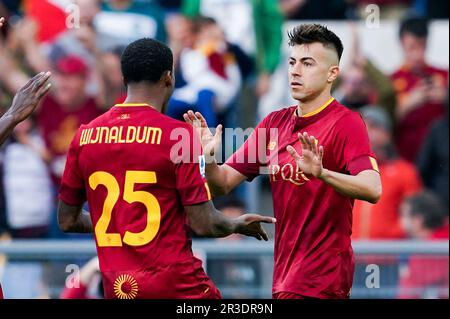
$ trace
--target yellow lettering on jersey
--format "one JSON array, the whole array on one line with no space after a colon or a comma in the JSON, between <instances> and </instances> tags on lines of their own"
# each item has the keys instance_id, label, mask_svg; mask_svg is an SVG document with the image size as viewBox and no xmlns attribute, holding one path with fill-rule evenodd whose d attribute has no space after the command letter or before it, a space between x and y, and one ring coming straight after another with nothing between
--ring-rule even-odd
<instances>
[{"instance_id":1,"label":"yellow lettering on jersey","mask_svg":"<svg viewBox=\"0 0 450 319\"><path fill-rule=\"evenodd\" d=\"M151 144L155 144L159 145L161 141L162 131L160 128L156 128L148 127L146 140L146 144L149 144L150 138L152 135Z\"/></svg>"},{"instance_id":2,"label":"yellow lettering on jersey","mask_svg":"<svg viewBox=\"0 0 450 319\"><path fill-rule=\"evenodd\" d=\"M139 126L138 128L137 126L136 141L138 144L142 144L145 140L146 131L146 127L142 128L144 127ZM142 130L142 135L141 133Z\"/></svg>"},{"instance_id":3,"label":"yellow lettering on jersey","mask_svg":"<svg viewBox=\"0 0 450 319\"><path fill-rule=\"evenodd\" d=\"M118 143L118 139L119 131L118 127L115 127L115 126L111 128L109 133L109 141L110 145L112 143L116 144Z\"/></svg>"},{"instance_id":4,"label":"yellow lettering on jersey","mask_svg":"<svg viewBox=\"0 0 450 319\"><path fill-rule=\"evenodd\" d=\"M271 165L271 173L270 175L274 182L276 181L276 175L280 172L281 168L280 165Z\"/></svg>"},{"instance_id":5,"label":"yellow lettering on jersey","mask_svg":"<svg viewBox=\"0 0 450 319\"><path fill-rule=\"evenodd\" d=\"M80 146L91 144L130 144L134 143L145 144L154 144L158 145L161 144L162 134L162 129L153 127L141 126L129 126L125 128L122 126L115 126L111 127L95 127L95 135L93 138L94 132L94 128L86 129L82 130L80 138Z\"/></svg>"},{"instance_id":6,"label":"yellow lettering on jersey","mask_svg":"<svg viewBox=\"0 0 450 319\"><path fill-rule=\"evenodd\" d=\"M90 129L89 130L89 134L87 138L87 143L89 143L92 137L94 129L92 128Z\"/></svg>"},{"instance_id":7,"label":"yellow lettering on jersey","mask_svg":"<svg viewBox=\"0 0 450 319\"><path fill-rule=\"evenodd\" d=\"M134 143L134 142L136 138L136 134L137 128L134 126L129 126L127 132L126 139L126 143L130 143L128 144Z\"/></svg>"},{"instance_id":8,"label":"yellow lettering on jersey","mask_svg":"<svg viewBox=\"0 0 450 319\"><path fill-rule=\"evenodd\" d=\"M107 127L101 127L100 130L100 136L99 143L103 143L103 140L107 145L109 142L109 128Z\"/></svg>"},{"instance_id":9,"label":"yellow lettering on jersey","mask_svg":"<svg viewBox=\"0 0 450 319\"><path fill-rule=\"evenodd\" d=\"M87 144L85 140L85 138L87 131L85 128L84 131L83 129L81 134L80 141L80 146L82 146L86 144Z\"/></svg>"},{"instance_id":10,"label":"yellow lettering on jersey","mask_svg":"<svg viewBox=\"0 0 450 319\"><path fill-rule=\"evenodd\" d=\"M123 137L123 128L121 125L119 128L119 138L118 142L119 144L123 144L125 143L125 139Z\"/></svg>"},{"instance_id":11,"label":"yellow lettering on jersey","mask_svg":"<svg viewBox=\"0 0 450 319\"><path fill-rule=\"evenodd\" d=\"M97 126L96 131L95 139L91 139L90 142L90 144L95 144L99 142L100 135L99 131L100 133L100 127L98 127Z\"/></svg>"}]
</instances>

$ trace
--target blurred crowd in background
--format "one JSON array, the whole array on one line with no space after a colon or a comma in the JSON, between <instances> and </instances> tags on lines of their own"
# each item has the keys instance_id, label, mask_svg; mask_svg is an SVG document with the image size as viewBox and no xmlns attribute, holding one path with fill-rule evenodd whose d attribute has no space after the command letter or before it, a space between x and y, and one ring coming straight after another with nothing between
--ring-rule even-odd
<instances>
[{"instance_id":1,"label":"blurred crowd in background","mask_svg":"<svg viewBox=\"0 0 450 319\"><path fill-rule=\"evenodd\" d=\"M359 21L367 15L367 4L378 4L381 8L381 18L399 21L399 30L394 36L402 49L403 62L394 73L386 74L362 52L357 32L353 33L353 45L344 49L351 62L343 71L332 95L343 104L361 113L366 123L373 149L378 159L383 186L383 197L377 205L355 201L353 239L402 239L411 238L427 240L448 238L449 183L448 70L431 65L427 60L427 39L430 34L429 21L448 18L448 1L432 0L131 0L26 0L20 1L0 0L0 16L6 17L7 22L0 34L0 115L10 105L12 96L33 74L46 70L52 70L54 87L33 116L15 129L13 136L0 150L0 238L68 238L56 228L55 200L69 144L79 126L90 121L114 105L124 101L127 92L122 82L120 63L121 52L131 41L144 37L155 38L168 44L174 52L176 81L176 89L169 104L168 115L180 119L186 110L193 109L202 112L211 128L221 123L228 128L253 127L269 112L289 105L268 105L264 101L272 86L273 76L279 66L289 63L283 59L284 24L289 21ZM232 195L217 205L234 216L245 211L246 192ZM269 183L265 179L262 188Z\"/></svg>"}]
</instances>

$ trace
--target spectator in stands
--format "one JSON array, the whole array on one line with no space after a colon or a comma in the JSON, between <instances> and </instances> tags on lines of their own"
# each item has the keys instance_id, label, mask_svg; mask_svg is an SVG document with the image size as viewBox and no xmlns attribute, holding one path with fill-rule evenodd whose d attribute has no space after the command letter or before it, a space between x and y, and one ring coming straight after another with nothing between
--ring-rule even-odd
<instances>
[{"instance_id":1,"label":"spectator in stands","mask_svg":"<svg viewBox=\"0 0 450 319\"><path fill-rule=\"evenodd\" d=\"M381 181L383 188L383 195L377 204L372 204L362 201L356 200L353 212L353 239L399 239L405 236L400 220L400 208L401 204L405 198L421 190L421 183L419 175L415 167L408 162L398 157L392 142L392 124L388 115L380 106L367 106L361 109L361 113L366 124L372 149L376 155L381 177Z\"/></svg>"},{"instance_id":2,"label":"spectator in stands","mask_svg":"<svg viewBox=\"0 0 450 319\"><path fill-rule=\"evenodd\" d=\"M66 282L66 286L60 295L60 299L99 299L104 298L103 288L103 284L101 279L101 275L99 267L98 257L94 257L85 264L81 269L79 273L79 282L70 280Z\"/></svg>"},{"instance_id":3,"label":"spectator in stands","mask_svg":"<svg viewBox=\"0 0 450 319\"><path fill-rule=\"evenodd\" d=\"M152 1L120 0L112 0L108 1L102 0L102 12L95 17L95 24L96 28L99 33L99 41L100 49L104 51L112 49L116 47L124 47L135 40L146 37L153 38L164 42L166 38L164 26L164 12L156 2Z\"/></svg>"},{"instance_id":4,"label":"spectator in stands","mask_svg":"<svg viewBox=\"0 0 450 319\"><path fill-rule=\"evenodd\" d=\"M414 162L428 132L433 122L444 115L444 101L447 93L448 81L448 71L436 68L427 63L425 57L428 35L428 26L427 21L419 18L408 18L401 23L400 32L400 38L404 54L405 61L402 67L392 75L393 84L397 94L397 101L396 114L397 120L396 137L396 142L400 155L409 161Z\"/></svg>"},{"instance_id":5,"label":"spectator in stands","mask_svg":"<svg viewBox=\"0 0 450 319\"><path fill-rule=\"evenodd\" d=\"M70 56L60 59L56 64L56 69L54 75L54 91L44 99L37 113L37 122L47 148L51 155L50 166L50 170L56 184L54 185L58 188L65 164L66 156L70 143L76 131L81 124L86 124L101 114L94 98L87 95L85 90L87 81L88 68L85 62L80 58L76 56Z\"/></svg>"},{"instance_id":6,"label":"spectator in stands","mask_svg":"<svg viewBox=\"0 0 450 319\"><path fill-rule=\"evenodd\" d=\"M394 121L394 111L396 103L396 94L389 76L385 75L371 60L366 57L362 51L359 35L355 24L351 24L352 44L351 50L349 50L349 58L350 64L348 68L343 72L342 79L336 84L337 88L332 94L345 105L355 110L357 110L367 105L378 105L383 107L391 116Z\"/></svg>"},{"instance_id":7,"label":"spectator in stands","mask_svg":"<svg viewBox=\"0 0 450 319\"><path fill-rule=\"evenodd\" d=\"M193 48L195 41L195 36L193 19L184 16L179 14L170 16L166 20L166 29L168 37L168 44L173 52L174 58L174 63L176 75L175 77L176 83L176 88L185 85L185 81L184 80L180 82L179 77L181 76L180 71L180 67L179 62L182 51L186 48Z\"/></svg>"},{"instance_id":8,"label":"spectator in stands","mask_svg":"<svg viewBox=\"0 0 450 319\"><path fill-rule=\"evenodd\" d=\"M446 211L449 211L449 135L449 120L448 113L449 105L448 94L445 102L446 116L435 122L433 126L432 126L418 155L417 164L419 170L425 185L428 188L437 194L445 207Z\"/></svg>"},{"instance_id":9,"label":"spectator in stands","mask_svg":"<svg viewBox=\"0 0 450 319\"><path fill-rule=\"evenodd\" d=\"M44 143L37 130L34 119L30 118L19 124L15 129L11 142L7 144L4 153L4 177L2 181L5 188L7 215L9 228L13 238L43 238L47 237L50 225L50 218L53 211L53 196L51 180L49 174L46 163L49 159L49 155L46 150Z\"/></svg>"},{"instance_id":10,"label":"spectator in stands","mask_svg":"<svg viewBox=\"0 0 450 319\"><path fill-rule=\"evenodd\" d=\"M104 91L108 93L105 95L105 105L109 108L116 104L120 104L124 102L126 98L126 89L123 84L120 60L123 49L118 47L112 50L100 54L99 61L100 73L102 74L104 86Z\"/></svg>"},{"instance_id":11,"label":"spectator in stands","mask_svg":"<svg viewBox=\"0 0 450 319\"><path fill-rule=\"evenodd\" d=\"M256 90L258 96L262 96L269 92L271 85L271 76L275 71L280 61L281 52L282 30L283 17L278 2L274 0L227 0L223 1L207 0L182 0L182 12L190 17L195 17L200 15L213 17L224 31L227 41L238 46L247 54L254 57L257 65L258 74L258 78Z\"/></svg>"},{"instance_id":12,"label":"spectator in stands","mask_svg":"<svg viewBox=\"0 0 450 319\"><path fill-rule=\"evenodd\" d=\"M448 256L416 255L411 255L407 265L401 269L400 276L400 281L399 298L449 298L449 260ZM448 242L449 236L448 213L441 204L438 197L430 192L424 192L406 199L402 207L402 223L405 230L411 238L424 241L431 241L442 240Z\"/></svg>"},{"instance_id":13,"label":"spectator in stands","mask_svg":"<svg viewBox=\"0 0 450 319\"><path fill-rule=\"evenodd\" d=\"M194 44L192 48L185 47L182 51L179 58L180 73L186 84L176 89L169 104L168 115L181 120L183 113L192 108L202 113L210 125L217 126L217 114L225 112L236 97L241 86L241 75L237 64L235 58L228 48L223 32L213 19L204 17L197 17L194 22L193 31Z\"/></svg>"},{"instance_id":14,"label":"spectator in stands","mask_svg":"<svg viewBox=\"0 0 450 319\"><path fill-rule=\"evenodd\" d=\"M100 1L96 0L76 0L75 4L79 6L79 22L75 17L71 19L67 18L66 28L55 36L52 40L41 44L38 39L38 29L42 27L43 21L35 20L41 16L34 17L32 16L21 20L16 26L14 34L23 53L27 64L33 71L38 72L44 69L50 69L54 66L52 61L57 61L70 55L75 55L81 57L86 62L89 67L89 72L87 75L88 82L86 88L88 94L95 97L97 103L103 110L110 107L106 102L107 97L111 97L111 92L106 93L104 81L107 77L103 76L101 67L102 63L101 59L102 55L98 45L99 39L98 33L94 25L94 20L96 16L100 11Z\"/></svg>"}]
</instances>

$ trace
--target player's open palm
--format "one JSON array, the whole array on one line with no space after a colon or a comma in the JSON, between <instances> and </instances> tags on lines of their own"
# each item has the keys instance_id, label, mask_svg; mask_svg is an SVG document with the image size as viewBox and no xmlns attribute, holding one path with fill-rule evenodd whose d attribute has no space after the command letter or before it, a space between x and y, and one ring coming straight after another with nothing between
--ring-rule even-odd
<instances>
[{"instance_id":1,"label":"player's open palm","mask_svg":"<svg viewBox=\"0 0 450 319\"><path fill-rule=\"evenodd\" d=\"M24 86L18 91L14 98L11 106L5 115L9 115L13 118L16 123L20 123L33 113L36 107L49 90L52 85L48 82L51 75L50 72L45 73L43 72L33 78Z\"/></svg>"},{"instance_id":2,"label":"player's open palm","mask_svg":"<svg viewBox=\"0 0 450 319\"><path fill-rule=\"evenodd\" d=\"M252 237L254 237L259 240L263 240L268 241L268 236L266 232L260 223L275 223L276 219L272 217L258 215L256 214L246 214L237 218L237 233Z\"/></svg>"},{"instance_id":3,"label":"player's open palm","mask_svg":"<svg viewBox=\"0 0 450 319\"><path fill-rule=\"evenodd\" d=\"M323 157L324 151L323 147L318 145L318 141L313 136L309 136L306 132L303 135L299 133L298 137L300 141L302 149L302 155L300 156L293 146L289 145L287 148L287 150L294 159L297 165L303 172L306 176L320 177L322 173L323 169Z\"/></svg>"},{"instance_id":4,"label":"player's open palm","mask_svg":"<svg viewBox=\"0 0 450 319\"><path fill-rule=\"evenodd\" d=\"M213 135L203 115L199 112L194 112L190 110L182 116L188 124L192 125L197 132L201 140L201 144L203 148L204 153L208 156L214 156L216 150L220 147L221 143L222 135L222 125L219 125L216 129L215 135Z\"/></svg>"}]
</instances>

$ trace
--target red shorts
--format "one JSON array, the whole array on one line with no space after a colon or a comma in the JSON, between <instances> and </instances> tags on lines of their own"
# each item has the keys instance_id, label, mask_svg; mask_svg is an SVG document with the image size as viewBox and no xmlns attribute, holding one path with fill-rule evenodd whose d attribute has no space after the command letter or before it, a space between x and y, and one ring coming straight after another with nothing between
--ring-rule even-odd
<instances>
[{"instance_id":1,"label":"red shorts","mask_svg":"<svg viewBox=\"0 0 450 319\"><path fill-rule=\"evenodd\" d=\"M212 281L203 270L201 261L197 259L194 260L190 259L183 262L178 262L165 267L160 267L153 269L124 271L102 272L103 279L105 298L110 299L214 299L221 299L221 294Z\"/></svg>"},{"instance_id":2,"label":"red shorts","mask_svg":"<svg viewBox=\"0 0 450 319\"><path fill-rule=\"evenodd\" d=\"M287 292L279 292L274 294L273 295L273 299L281 299L279 300L286 299L316 299L318 298L309 297L298 294Z\"/></svg>"},{"instance_id":3,"label":"red shorts","mask_svg":"<svg viewBox=\"0 0 450 319\"><path fill-rule=\"evenodd\" d=\"M3 294L2 289L0 284L0 299L3 299Z\"/></svg>"}]
</instances>

